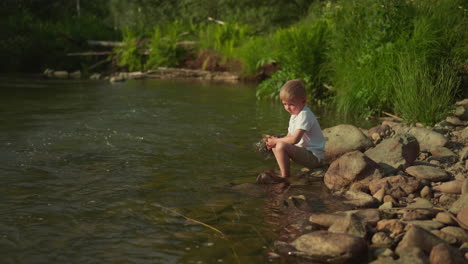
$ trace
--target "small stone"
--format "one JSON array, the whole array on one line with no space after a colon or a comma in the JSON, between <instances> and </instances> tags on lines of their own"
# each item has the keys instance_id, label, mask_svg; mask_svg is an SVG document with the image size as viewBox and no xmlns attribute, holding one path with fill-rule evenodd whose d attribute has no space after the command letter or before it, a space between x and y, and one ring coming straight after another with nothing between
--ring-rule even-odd
<instances>
[{"instance_id":1,"label":"small stone","mask_svg":"<svg viewBox=\"0 0 468 264\"><path fill-rule=\"evenodd\" d=\"M376 192L373 196L375 198L380 202L382 202L384 198L385 194L385 190L386 189L382 188L380 190Z\"/></svg>"},{"instance_id":2,"label":"small stone","mask_svg":"<svg viewBox=\"0 0 468 264\"><path fill-rule=\"evenodd\" d=\"M417 226L429 231L434 230L440 229L440 228L444 227L444 224L441 223L436 221L428 220L416 220L412 221L406 221L403 223L407 224L407 229L411 225Z\"/></svg>"},{"instance_id":3,"label":"small stone","mask_svg":"<svg viewBox=\"0 0 468 264\"><path fill-rule=\"evenodd\" d=\"M468 207L464 207L466 208L461 209L459 213L457 214L457 218L463 225L468 226Z\"/></svg>"},{"instance_id":4,"label":"small stone","mask_svg":"<svg viewBox=\"0 0 468 264\"><path fill-rule=\"evenodd\" d=\"M432 191L430 187L428 186L424 186L421 191L420 194L421 197L425 199L429 199L433 197Z\"/></svg>"},{"instance_id":5,"label":"small stone","mask_svg":"<svg viewBox=\"0 0 468 264\"><path fill-rule=\"evenodd\" d=\"M439 230L431 230L431 233L450 244L455 244L457 243L457 239L454 237L450 235Z\"/></svg>"},{"instance_id":6,"label":"small stone","mask_svg":"<svg viewBox=\"0 0 468 264\"><path fill-rule=\"evenodd\" d=\"M463 182L461 190L461 194L464 195L468 194L468 179L465 179ZM468 165L468 160L467 163Z\"/></svg>"},{"instance_id":7,"label":"small stone","mask_svg":"<svg viewBox=\"0 0 468 264\"><path fill-rule=\"evenodd\" d=\"M429 161L430 164L435 165L439 165L442 163L438 160L433 159Z\"/></svg>"},{"instance_id":8,"label":"small stone","mask_svg":"<svg viewBox=\"0 0 468 264\"><path fill-rule=\"evenodd\" d=\"M445 193L460 194L462 188L463 182L458 180L453 180L455 181L451 181L445 182L443 183L438 186L435 186L433 189L437 191L439 191Z\"/></svg>"},{"instance_id":9,"label":"small stone","mask_svg":"<svg viewBox=\"0 0 468 264\"><path fill-rule=\"evenodd\" d=\"M433 204L428 200L422 198L417 200L413 203L408 205L407 207L410 208L433 208Z\"/></svg>"},{"instance_id":10,"label":"small stone","mask_svg":"<svg viewBox=\"0 0 468 264\"><path fill-rule=\"evenodd\" d=\"M405 224L396 219L382 219L384 220L380 220L377 224L377 230L391 232L391 237L394 237L404 232L405 228Z\"/></svg>"},{"instance_id":11,"label":"small stone","mask_svg":"<svg viewBox=\"0 0 468 264\"><path fill-rule=\"evenodd\" d=\"M451 217L454 216L450 213L446 212L440 212L436 215L435 220L437 221L447 225L458 225L456 221Z\"/></svg>"},{"instance_id":12,"label":"small stone","mask_svg":"<svg viewBox=\"0 0 468 264\"><path fill-rule=\"evenodd\" d=\"M461 126L465 125L464 122L461 121L458 117L452 116L448 116L446 119L446 121L452 124L457 126Z\"/></svg>"},{"instance_id":13,"label":"small stone","mask_svg":"<svg viewBox=\"0 0 468 264\"><path fill-rule=\"evenodd\" d=\"M460 241L464 242L468 242L468 236L467 232L463 229L459 227L452 226L448 226L443 228L439 231L441 231L456 238Z\"/></svg>"},{"instance_id":14,"label":"small stone","mask_svg":"<svg viewBox=\"0 0 468 264\"><path fill-rule=\"evenodd\" d=\"M406 171L408 174L421 180L425 180L433 182L440 181L445 181L450 179L450 177L444 170L437 168L429 166L420 165L418 166L412 166L407 168Z\"/></svg>"},{"instance_id":15,"label":"small stone","mask_svg":"<svg viewBox=\"0 0 468 264\"><path fill-rule=\"evenodd\" d=\"M389 195L385 195L383 198L383 202L385 203L387 202L391 202L393 204L397 204L397 201L393 197Z\"/></svg>"},{"instance_id":16,"label":"small stone","mask_svg":"<svg viewBox=\"0 0 468 264\"><path fill-rule=\"evenodd\" d=\"M393 208L393 203L391 202L386 202L379 206L379 209L389 209Z\"/></svg>"},{"instance_id":17,"label":"small stone","mask_svg":"<svg viewBox=\"0 0 468 264\"><path fill-rule=\"evenodd\" d=\"M393 244L393 240L387 233L383 232L378 232L373 235L371 240L372 242L372 244L374 244L378 246L389 247Z\"/></svg>"}]
</instances>

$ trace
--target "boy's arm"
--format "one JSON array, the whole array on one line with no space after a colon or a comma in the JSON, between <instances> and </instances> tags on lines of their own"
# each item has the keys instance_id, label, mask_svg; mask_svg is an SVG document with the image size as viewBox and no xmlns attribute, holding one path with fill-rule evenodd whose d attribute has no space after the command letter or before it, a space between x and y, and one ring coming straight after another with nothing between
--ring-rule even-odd
<instances>
[{"instance_id":1,"label":"boy's arm","mask_svg":"<svg viewBox=\"0 0 468 264\"><path fill-rule=\"evenodd\" d=\"M267 146L270 148L272 148L276 146L277 142L283 142L294 145L295 144L296 144L300 141L302 137L306 130L298 129L291 135L289 132L287 136L280 138L273 137L269 137L267 140Z\"/></svg>"}]
</instances>

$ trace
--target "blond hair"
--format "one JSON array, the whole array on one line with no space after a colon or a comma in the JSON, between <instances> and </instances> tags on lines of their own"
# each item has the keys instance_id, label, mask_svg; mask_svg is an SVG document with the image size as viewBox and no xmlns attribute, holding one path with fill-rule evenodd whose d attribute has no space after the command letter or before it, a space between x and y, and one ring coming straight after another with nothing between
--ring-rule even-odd
<instances>
[{"instance_id":1,"label":"blond hair","mask_svg":"<svg viewBox=\"0 0 468 264\"><path fill-rule=\"evenodd\" d=\"M301 80L290 80L283 85L280 91L280 100L285 100L306 99L306 93L304 85Z\"/></svg>"}]
</instances>

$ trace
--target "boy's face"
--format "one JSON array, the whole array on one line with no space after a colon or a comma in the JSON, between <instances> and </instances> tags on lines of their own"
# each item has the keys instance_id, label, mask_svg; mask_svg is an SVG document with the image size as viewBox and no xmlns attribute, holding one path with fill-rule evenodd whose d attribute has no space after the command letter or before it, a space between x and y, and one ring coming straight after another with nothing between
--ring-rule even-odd
<instances>
[{"instance_id":1,"label":"boy's face","mask_svg":"<svg viewBox=\"0 0 468 264\"><path fill-rule=\"evenodd\" d=\"M306 99L305 98L303 99L298 99L286 100L282 100L282 102L286 111L292 115L296 115L300 113L301 109L302 110L306 103Z\"/></svg>"}]
</instances>

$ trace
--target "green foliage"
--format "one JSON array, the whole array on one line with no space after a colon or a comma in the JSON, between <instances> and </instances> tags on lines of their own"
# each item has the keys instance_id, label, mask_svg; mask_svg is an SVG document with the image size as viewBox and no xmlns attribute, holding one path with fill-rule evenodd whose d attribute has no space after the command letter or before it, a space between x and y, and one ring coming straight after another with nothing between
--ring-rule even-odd
<instances>
[{"instance_id":1,"label":"green foliage","mask_svg":"<svg viewBox=\"0 0 468 264\"><path fill-rule=\"evenodd\" d=\"M114 49L117 54L118 61L118 65L122 67L127 67L131 71L139 70L143 70L143 66L144 64L142 55L137 44L138 40L135 34L131 30L127 29L123 31L123 46L117 47Z\"/></svg>"},{"instance_id":2,"label":"green foliage","mask_svg":"<svg viewBox=\"0 0 468 264\"><path fill-rule=\"evenodd\" d=\"M429 123L441 116L434 111L442 113L448 110L446 100L454 100L453 96L458 87L454 73L448 73L445 65L443 72L440 67L448 61L454 71L461 61L466 60L466 40L467 42L465 12L466 5L457 0L432 1L415 1L399 0L393 1L352 0L342 1L335 5L329 5L325 8L327 20L332 28L330 37L327 68L330 73L330 79L336 90L335 99L340 112L367 115L378 113L382 110L398 112L408 120L419 120ZM430 104L430 100L418 96L418 92L426 91L432 95L440 95L441 103L436 107ZM401 58L411 58L413 64L409 64L410 60ZM428 118L432 114L432 119Z\"/></svg>"},{"instance_id":3,"label":"green foliage","mask_svg":"<svg viewBox=\"0 0 468 264\"><path fill-rule=\"evenodd\" d=\"M154 33L151 38L150 49L147 62L146 61L145 68L148 69L156 68L162 66L170 67L177 66L185 54L185 49L177 45L177 42L181 40L181 37L185 36L190 33L184 30L187 28L191 28L184 25L181 22L177 21L160 27L155 27Z\"/></svg>"},{"instance_id":4,"label":"green foliage","mask_svg":"<svg viewBox=\"0 0 468 264\"><path fill-rule=\"evenodd\" d=\"M257 94L258 98L270 98L275 97L279 94L279 90L284 83L291 79L300 79L304 81L310 96L316 99L324 99L327 95L326 90L320 85L324 77L322 70L322 65L325 61L327 25L320 20L312 24L301 24L277 31L271 38L274 47L272 57L281 64L281 69L273 75L271 79L265 81L260 84Z\"/></svg>"},{"instance_id":5,"label":"green foliage","mask_svg":"<svg viewBox=\"0 0 468 264\"><path fill-rule=\"evenodd\" d=\"M249 26L232 22L233 23L228 22L223 25L212 23L208 24L203 28L199 32L200 49L209 50L222 54L225 58L229 58L234 56L235 48L236 48L247 39L250 33Z\"/></svg>"}]
</instances>

